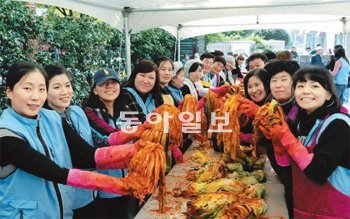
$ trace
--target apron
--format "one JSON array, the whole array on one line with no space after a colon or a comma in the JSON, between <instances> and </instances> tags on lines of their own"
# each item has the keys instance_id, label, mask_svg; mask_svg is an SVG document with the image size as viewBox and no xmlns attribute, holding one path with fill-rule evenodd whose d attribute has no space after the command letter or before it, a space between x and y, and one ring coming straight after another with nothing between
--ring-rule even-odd
<instances>
[{"instance_id":1,"label":"apron","mask_svg":"<svg viewBox=\"0 0 350 219\"><path fill-rule=\"evenodd\" d=\"M320 218L325 219L346 218L350 218L350 197L342 193L335 188L328 180L322 185L316 183L309 179L304 173L297 165L295 162L292 162L293 185L294 207L294 216L296 219L301 218ZM312 153L315 146L317 137L320 132L322 125L327 118L320 123L315 132L316 133L312 139L311 145L307 148L310 153Z\"/></svg>"}]
</instances>

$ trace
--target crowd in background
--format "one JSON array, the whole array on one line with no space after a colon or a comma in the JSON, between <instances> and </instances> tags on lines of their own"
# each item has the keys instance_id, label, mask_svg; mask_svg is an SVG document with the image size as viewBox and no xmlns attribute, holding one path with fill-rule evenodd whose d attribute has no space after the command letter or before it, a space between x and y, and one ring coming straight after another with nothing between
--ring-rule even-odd
<instances>
[{"instance_id":1,"label":"crowd in background","mask_svg":"<svg viewBox=\"0 0 350 219\"><path fill-rule=\"evenodd\" d=\"M208 91L222 92L227 85L241 85L245 89L239 108L248 121L240 130L240 140L248 145L252 143L252 122L259 107L275 99L281 107L285 116L284 122L276 127L259 127L265 136L260 143L285 189L285 196L290 217L299 218L317 216L350 217L348 205L350 198L350 145L349 132L350 120L343 103L348 102L349 74L349 62L341 45L334 47L334 63L325 63L322 58L322 47L318 46L309 66L301 68L295 60L298 56L296 50L251 54L248 58L241 55L226 55L219 51L199 55L176 62L166 57L160 57L155 60L143 60L135 64L132 72L125 84L121 83L117 72L109 68L102 68L95 72L93 85L89 95L81 106L71 106L74 79L65 68L55 63L42 67L30 62L19 62L13 65L6 75L6 93L10 106L2 114L0 120L0 172L0 218L133 218L139 209L138 200L127 194L122 194L112 179L125 177L128 171L125 166L115 165L118 161L114 160L107 162L114 154L125 153L125 160L130 159L137 149L135 142L147 127L146 117L157 107L165 103L178 107L186 95L191 94L199 100L199 110L203 109ZM167 167L167 173L177 162L183 162L182 154L194 139L184 134L184 147L165 148ZM132 120L138 125L135 133L129 134L122 132L123 122ZM107 176L110 181L97 180Z\"/></svg>"}]
</instances>

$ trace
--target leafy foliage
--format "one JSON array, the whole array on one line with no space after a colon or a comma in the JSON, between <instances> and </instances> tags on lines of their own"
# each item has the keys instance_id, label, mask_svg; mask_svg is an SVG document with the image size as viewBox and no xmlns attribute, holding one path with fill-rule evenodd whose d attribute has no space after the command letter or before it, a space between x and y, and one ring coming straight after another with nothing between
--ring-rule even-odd
<instances>
[{"instance_id":1,"label":"leafy foliage","mask_svg":"<svg viewBox=\"0 0 350 219\"><path fill-rule=\"evenodd\" d=\"M92 83L92 75L98 68L107 67L113 68L118 72L126 79L125 69L124 44L124 38L121 32L94 18L70 10L48 6L40 6L48 10L44 16L36 16L34 9L26 7L26 3L8 0L0 0L0 75L3 76L11 65L20 60L31 60L40 64L45 65L52 63L58 63L70 70L73 76L73 84L75 92L73 103L79 105L88 94ZM132 63L138 62L141 59L152 59L162 55L172 58L175 44L175 38L165 31L158 28L132 35L131 40L131 45ZM4 92L1 92L0 101L0 108L4 108L5 104ZM1 89L5 88L2 84Z\"/></svg>"},{"instance_id":2,"label":"leafy foliage","mask_svg":"<svg viewBox=\"0 0 350 219\"><path fill-rule=\"evenodd\" d=\"M281 29L263 29L261 30L249 30L233 31L222 33L218 33L206 35L205 40L206 40L206 44L210 42L226 41L235 40L250 40L255 41L255 45L252 50L262 50L269 49L269 47L265 46L262 42L262 40L284 40L287 46L290 41L290 38L288 34L285 30Z\"/></svg>"},{"instance_id":3,"label":"leafy foliage","mask_svg":"<svg viewBox=\"0 0 350 219\"><path fill-rule=\"evenodd\" d=\"M131 58L133 63L136 63L142 59L148 59L153 60L161 56L166 56L173 59L173 53L175 46L175 38L168 33L164 30L159 28L154 28L156 29L152 29L138 33L131 36L132 54Z\"/></svg>"}]
</instances>

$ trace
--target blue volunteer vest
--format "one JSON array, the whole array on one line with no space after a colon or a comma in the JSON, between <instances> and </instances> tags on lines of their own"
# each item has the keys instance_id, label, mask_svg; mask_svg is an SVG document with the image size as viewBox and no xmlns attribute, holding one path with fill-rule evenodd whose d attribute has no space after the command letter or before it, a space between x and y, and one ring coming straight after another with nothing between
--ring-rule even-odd
<instances>
[{"instance_id":1,"label":"blue volunteer vest","mask_svg":"<svg viewBox=\"0 0 350 219\"><path fill-rule=\"evenodd\" d=\"M329 124L336 119L339 119L344 120L350 127L350 119L347 115L340 113L335 113L327 118L326 120L317 120L315 124L306 138L303 143L306 147L311 146L314 139L314 137L316 141L316 145L318 142L320 137ZM328 178L328 182L335 188L342 193L347 195L350 196L350 185L349 181L350 177L350 170L340 166L338 166ZM345 141L344 144L348 144Z\"/></svg>"},{"instance_id":2,"label":"blue volunteer vest","mask_svg":"<svg viewBox=\"0 0 350 219\"><path fill-rule=\"evenodd\" d=\"M83 110L78 106L70 106L67 110L68 115L73 126L77 133L88 143L92 146L93 146L93 141L90 126L87 118ZM94 191L89 189L75 188L75 193L76 197L74 201L74 204L73 209L77 209L85 206L94 200Z\"/></svg>"},{"instance_id":3,"label":"blue volunteer vest","mask_svg":"<svg viewBox=\"0 0 350 219\"><path fill-rule=\"evenodd\" d=\"M112 177L121 178L125 176L123 175L126 174L127 174L127 169L116 169L112 170L98 170L97 172L107 175L114 176ZM112 198L118 197L122 196L120 195L98 191L98 196L102 198ZM104 136L96 130L91 127L90 126L93 135L97 135L100 138L107 137L109 136ZM108 123L111 126L115 128L116 128L116 125L112 119L110 119ZM96 112L99 117L99 118L103 119L102 114L98 111L97 113L95 109L95 114ZM124 172L124 174L122 173Z\"/></svg>"},{"instance_id":4,"label":"blue volunteer vest","mask_svg":"<svg viewBox=\"0 0 350 219\"><path fill-rule=\"evenodd\" d=\"M58 199L53 182L35 176L18 169L17 169L5 178L0 180L0 218L60 218L60 211ZM37 132L37 126L39 126L41 135L48 149L48 155L51 160L60 166L68 169L72 167L71 159L69 150L62 127L61 118L56 112L49 110L41 109L36 120L24 117L16 113L12 108L5 109L0 118L0 128L4 128L12 131L27 141L32 148L45 155L45 151L41 141L39 139ZM63 218L72 218L72 212L74 196L74 189L66 185L58 184L59 192L61 194L63 206Z\"/></svg>"},{"instance_id":5,"label":"blue volunteer vest","mask_svg":"<svg viewBox=\"0 0 350 219\"><path fill-rule=\"evenodd\" d=\"M350 69L349 64L344 58L340 58L339 60L341 63L341 69L340 67L339 71L335 77L334 82L339 85L347 85L348 83L348 77Z\"/></svg>"}]
</instances>

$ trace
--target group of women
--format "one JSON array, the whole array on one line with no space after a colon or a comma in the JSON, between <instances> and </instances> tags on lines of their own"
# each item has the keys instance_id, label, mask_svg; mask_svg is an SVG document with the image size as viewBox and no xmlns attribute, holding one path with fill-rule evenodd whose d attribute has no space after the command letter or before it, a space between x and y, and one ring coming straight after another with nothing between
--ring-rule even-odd
<instances>
[{"instance_id":1,"label":"group of women","mask_svg":"<svg viewBox=\"0 0 350 219\"><path fill-rule=\"evenodd\" d=\"M71 74L59 65L49 65L44 68L29 62L18 62L11 67L6 75L6 95L9 101L9 107L3 111L0 120L0 149L1 153L0 166L0 218L132 218L137 211L138 205L137 200L125 194L112 183L114 179L124 177L128 170L114 164L119 162L114 161L106 165L105 159L124 150L128 160L137 150L137 145L132 143L150 126L146 121L148 113L164 103L176 106L180 104L185 94L191 94L198 98L201 108L204 104L206 94L210 88L214 93L222 88L211 88L201 81L204 66L200 60L188 60L184 67L179 61L174 63L169 58L163 57L154 62L143 60L136 64L127 82L122 86L116 72L108 68L98 70L94 75L94 82L89 95L81 108L70 104L73 94ZM316 67L306 67L299 69L299 65L293 61L272 61L266 65L264 69L255 69L249 72L244 79L245 98L241 98L239 109L249 122L241 129L241 142L252 143L252 122L260 106L275 99L282 108L286 119L280 125L259 127L265 138L259 142L284 186L289 215L296 218L345 218L350 217L349 205L350 201L350 120L348 114L343 112L335 87L332 76L327 70ZM177 146L170 151L166 150L168 165L182 161L182 153ZM136 132L126 133L121 130L126 120L137 125ZM110 176L108 181L97 180L106 175Z\"/></svg>"},{"instance_id":2,"label":"group of women","mask_svg":"<svg viewBox=\"0 0 350 219\"><path fill-rule=\"evenodd\" d=\"M245 99L241 99L240 111L246 116L251 118L255 116L260 106L268 102L273 98L283 110L284 120L281 125L270 126L268 121L262 121L259 128L265 137L259 142L259 146L263 146L274 170L285 187L285 196L290 218L350 218L350 212L350 123L350 117L345 108L341 106L338 93L331 73L324 68L309 66L301 68L293 61L271 61L262 69L256 69L249 72L244 79ZM246 126L241 129L241 141L251 141L252 129ZM342 67L348 68L344 71L349 71L348 63Z\"/></svg>"}]
</instances>

